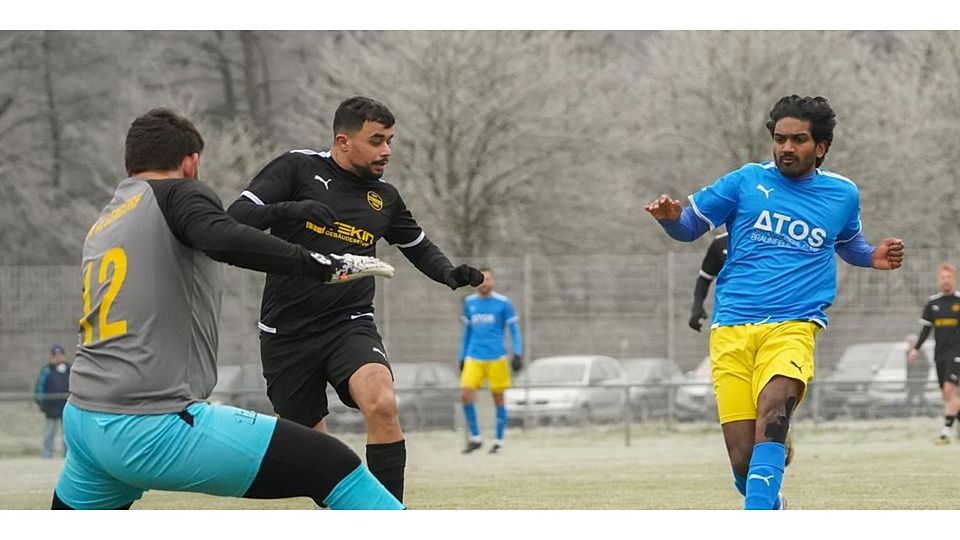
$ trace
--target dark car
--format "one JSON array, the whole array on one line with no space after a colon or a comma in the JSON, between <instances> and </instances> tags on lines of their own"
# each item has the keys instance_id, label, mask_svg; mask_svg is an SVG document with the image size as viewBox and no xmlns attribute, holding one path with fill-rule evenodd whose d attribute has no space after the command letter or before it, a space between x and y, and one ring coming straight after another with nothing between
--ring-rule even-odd
<instances>
[{"instance_id":1,"label":"dark car","mask_svg":"<svg viewBox=\"0 0 960 540\"><path fill-rule=\"evenodd\" d=\"M460 402L459 378L452 368L445 364L435 362L413 363L398 363L391 364L401 425L404 430L413 430L435 428L454 429ZM342 404L333 387L329 386L327 390L329 414L326 418L328 427L333 431L363 432L366 428L363 417L359 410L350 408Z\"/></svg>"},{"instance_id":2,"label":"dark car","mask_svg":"<svg viewBox=\"0 0 960 540\"><path fill-rule=\"evenodd\" d=\"M907 394L906 377L906 364L907 346L905 342L877 342L852 345L845 350L832 374L819 383L821 415L829 419L842 414L855 416L900 415L908 413L905 404ZM935 370L931 367L928 372L924 395L927 402L938 403L940 399ZM928 360L933 358L933 343L929 339L922 348Z\"/></svg>"},{"instance_id":3,"label":"dark car","mask_svg":"<svg viewBox=\"0 0 960 540\"><path fill-rule=\"evenodd\" d=\"M671 385L683 379L683 373L676 364L667 358L653 357L621 359L620 364L625 370L629 384L640 386L631 387L630 394L630 400L631 412L634 419L644 420L650 418L666 416L670 409L670 400L673 394Z\"/></svg>"}]
</instances>

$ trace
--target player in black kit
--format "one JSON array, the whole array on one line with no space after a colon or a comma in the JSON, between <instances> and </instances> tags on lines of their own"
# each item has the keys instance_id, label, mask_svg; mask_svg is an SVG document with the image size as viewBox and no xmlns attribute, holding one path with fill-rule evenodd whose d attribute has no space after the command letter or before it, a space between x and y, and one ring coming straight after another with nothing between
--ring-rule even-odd
<instances>
[{"instance_id":1,"label":"player in black kit","mask_svg":"<svg viewBox=\"0 0 960 540\"><path fill-rule=\"evenodd\" d=\"M701 320L708 318L703 305L712 282L719 274L726 259L727 251L728 233L724 232L714 238L705 254L696 283L694 293L694 299L691 310L691 316L687 325L700 333L702 326Z\"/></svg>"},{"instance_id":2,"label":"player in black kit","mask_svg":"<svg viewBox=\"0 0 960 540\"><path fill-rule=\"evenodd\" d=\"M953 424L960 410L960 398L957 394L957 388L960 377L960 324L960 293L956 289L956 268L947 262L938 266L938 285L941 292L930 297L924 308L920 321L922 328L916 343L909 353L909 361L916 361L920 347L933 330L935 341L934 355L937 374L944 401L945 424L935 442L942 444L949 443Z\"/></svg>"},{"instance_id":3,"label":"player in black kit","mask_svg":"<svg viewBox=\"0 0 960 540\"><path fill-rule=\"evenodd\" d=\"M263 229L270 228L272 234L317 252L374 256L376 240L383 238L395 246L425 275L452 288L478 285L484 280L481 271L466 265L454 267L438 247L428 239L407 208L397 189L380 179L391 156L394 116L384 104L362 96L342 101L333 118L334 141L330 151L292 150L268 164L227 211L238 221ZM370 471L401 501L406 454L386 351L373 320L374 281L367 279L332 287L316 287L315 282L292 276L268 273L263 294L260 321L261 358L271 403L279 416L324 432L327 412L326 385L331 384L344 404L362 410L367 428L367 463Z\"/></svg>"}]
</instances>

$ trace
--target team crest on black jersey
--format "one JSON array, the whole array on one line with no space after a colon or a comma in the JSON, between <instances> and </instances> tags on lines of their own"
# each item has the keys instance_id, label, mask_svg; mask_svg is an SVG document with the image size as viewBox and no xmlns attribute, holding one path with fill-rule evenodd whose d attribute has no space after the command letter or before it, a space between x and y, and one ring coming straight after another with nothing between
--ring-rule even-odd
<instances>
[{"instance_id":1,"label":"team crest on black jersey","mask_svg":"<svg viewBox=\"0 0 960 540\"><path fill-rule=\"evenodd\" d=\"M368 191L366 196L368 204L376 211L380 211L383 207L383 200L379 194L373 191Z\"/></svg>"},{"instance_id":2,"label":"team crest on black jersey","mask_svg":"<svg viewBox=\"0 0 960 540\"><path fill-rule=\"evenodd\" d=\"M956 303L951 306L951 310L954 312L960 312L960 304L956 304Z\"/></svg>"}]
</instances>

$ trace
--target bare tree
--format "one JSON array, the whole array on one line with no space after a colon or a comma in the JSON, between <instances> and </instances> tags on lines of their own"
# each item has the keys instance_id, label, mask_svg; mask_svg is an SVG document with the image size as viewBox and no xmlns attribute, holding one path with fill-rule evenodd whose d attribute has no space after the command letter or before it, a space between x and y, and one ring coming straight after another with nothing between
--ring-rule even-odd
<instances>
[{"instance_id":1,"label":"bare tree","mask_svg":"<svg viewBox=\"0 0 960 540\"><path fill-rule=\"evenodd\" d=\"M600 87L609 75L578 36L551 32L418 32L414 33L351 33L341 37L340 47L314 51L310 71L326 73L327 87L320 83L304 91L310 101L333 104L350 95L363 94L381 98L393 108L399 117L396 157L399 170L390 174L403 178L408 189L448 235L452 252L462 255L488 254L494 242L521 237L513 246L524 247L523 235L528 234L510 218L548 203L540 212L550 211L553 202L574 180L565 178L564 169L578 162L578 149L594 124L584 122L597 112L592 89ZM325 120L317 120L317 131L328 132ZM616 113L606 108L599 114L611 117Z\"/></svg>"}]
</instances>

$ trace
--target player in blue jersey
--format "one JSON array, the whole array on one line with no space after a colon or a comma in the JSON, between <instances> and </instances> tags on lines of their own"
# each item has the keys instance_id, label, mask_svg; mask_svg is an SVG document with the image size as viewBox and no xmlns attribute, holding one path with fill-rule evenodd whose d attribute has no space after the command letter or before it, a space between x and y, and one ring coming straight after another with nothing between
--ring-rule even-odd
<instances>
[{"instance_id":1,"label":"player in blue jersey","mask_svg":"<svg viewBox=\"0 0 960 540\"><path fill-rule=\"evenodd\" d=\"M496 408L496 435L489 453L496 453L502 448L507 419L507 413L504 400L504 391L511 386L511 371L515 373L522 368L522 339L518 324L518 319L512 301L507 297L493 291L494 277L490 268L481 268L485 280L477 287L478 293L465 297L462 318L464 328L459 360L461 372L461 384L463 408L470 435L463 453L470 453L480 448L482 444L475 407L475 395L487 379ZM508 365L504 343L504 328L509 328L512 340L512 359Z\"/></svg>"},{"instance_id":2,"label":"player in blue jersey","mask_svg":"<svg viewBox=\"0 0 960 540\"><path fill-rule=\"evenodd\" d=\"M738 492L745 496L745 509L777 509L782 507L781 485L789 420L814 374L814 339L827 324L826 311L836 295L836 253L849 264L888 271L902 266L904 242L890 237L870 247L861 230L858 186L843 176L819 169L832 142L836 116L825 97L783 96L772 108L767 126L772 138L773 162L746 164L689 197L690 206L682 209L680 201L664 195L645 207L673 239L691 242L709 230L724 224L729 234L727 259L718 277L710 345L711 366L720 420Z\"/></svg>"}]
</instances>

